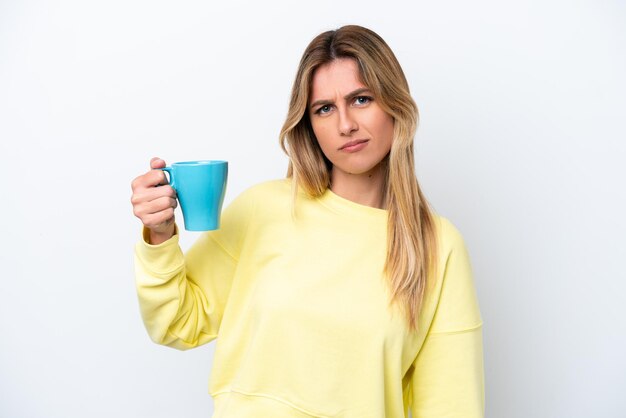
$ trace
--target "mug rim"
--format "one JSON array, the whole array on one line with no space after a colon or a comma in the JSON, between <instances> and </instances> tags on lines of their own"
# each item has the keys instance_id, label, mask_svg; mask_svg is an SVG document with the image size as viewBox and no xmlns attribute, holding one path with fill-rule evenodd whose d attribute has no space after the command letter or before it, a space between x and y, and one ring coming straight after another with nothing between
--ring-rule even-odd
<instances>
[{"instance_id":1,"label":"mug rim","mask_svg":"<svg viewBox=\"0 0 626 418\"><path fill-rule=\"evenodd\" d=\"M172 166L189 166L210 165L216 165L227 164L228 162L224 160L193 160L189 161L182 161L173 163Z\"/></svg>"}]
</instances>

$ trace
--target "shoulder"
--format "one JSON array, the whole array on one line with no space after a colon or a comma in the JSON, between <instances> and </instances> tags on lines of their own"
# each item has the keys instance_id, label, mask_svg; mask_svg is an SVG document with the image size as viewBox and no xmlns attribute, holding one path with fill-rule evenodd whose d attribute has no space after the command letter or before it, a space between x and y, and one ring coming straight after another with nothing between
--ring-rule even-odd
<instances>
[{"instance_id":1,"label":"shoulder","mask_svg":"<svg viewBox=\"0 0 626 418\"><path fill-rule=\"evenodd\" d=\"M273 179L260 182L248 187L241 192L234 198L232 203L238 205L255 206L260 202L266 202L281 196L288 196L290 192L290 179Z\"/></svg>"},{"instance_id":2,"label":"shoulder","mask_svg":"<svg viewBox=\"0 0 626 418\"><path fill-rule=\"evenodd\" d=\"M266 223L270 215L277 211L276 209L284 206L285 199L280 196L289 196L290 184L285 179L264 181L248 187L238 194L230 203L226 205L221 215L220 228L208 234L223 244L236 249L241 247L241 242L253 224ZM230 244L224 244L230 240Z\"/></svg>"},{"instance_id":3,"label":"shoulder","mask_svg":"<svg viewBox=\"0 0 626 418\"><path fill-rule=\"evenodd\" d=\"M286 208L288 208L292 196L291 179L274 179L260 182L250 186L237 195L228 206L226 211L230 212L237 213L239 217L244 217L267 220L267 217L282 215Z\"/></svg>"},{"instance_id":4,"label":"shoulder","mask_svg":"<svg viewBox=\"0 0 626 418\"><path fill-rule=\"evenodd\" d=\"M263 198L268 196L289 195L291 188L291 179L284 178L286 179L274 179L261 182L255 184L242 191L238 198L253 199Z\"/></svg>"},{"instance_id":5,"label":"shoulder","mask_svg":"<svg viewBox=\"0 0 626 418\"><path fill-rule=\"evenodd\" d=\"M436 216L437 236L439 243L438 266L437 279L434 284L434 294L437 300L435 317L431 327L431 332L456 332L462 330L476 329L482 322L474 282L472 263L463 237L459 229L447 218L440 216Z\"/></svg>"},{"instance_id":6,"label":"shoulder","mask_svg":"<svg viewBox=\"0 0 626 418\"><path fill-rule=\"evenodd\" d=\"M437 238L439 245L440 253L443 255L449 255L450 252L455 249L464 248L465 244L463 236L459 229L452 221L445 217L438 214L433 215L436 230L437 232Z\"/></svg>"},{"instance_id":7,"label":"shoulder","mask_svg":"<svg viewBox=\"0 0 626 418\"><path fill-rule=\"evenodd\" d=\"M256 184L248 188L247 190L262 194L266 193L271 194L280 194L289 193L291 189L291 178L284 178L282 179L277 179L267 180Z\"/></svg>"}]
</instances>

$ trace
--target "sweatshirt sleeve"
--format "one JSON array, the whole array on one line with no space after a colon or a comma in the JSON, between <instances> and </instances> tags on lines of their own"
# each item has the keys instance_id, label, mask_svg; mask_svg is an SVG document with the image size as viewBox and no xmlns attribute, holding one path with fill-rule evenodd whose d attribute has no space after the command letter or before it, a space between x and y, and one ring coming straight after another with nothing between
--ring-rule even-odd
<instances>
[{"instance_id":1,"label":"sweatshirt sleeve","mask_svg":"<svg viewBox=\"0 0 626 418\"><path fill-rule=\"evenodd\" d=\"M184 255L179 245L178 226L174 237L158 245L152 245L146 242L146 232L144 228L143 238L135 246L135 280L141 315L148 334L154 342L182 350L190 349L209 342L217 337L221 321L231 288L239 256L254 209L254 203L250 189L236 198L222 213L220 229L204 232Z\"/></svg>"},{"instance_id":2,"label":"sweatshirt sleeve","mask_svg":"<svg viewBox=\"0 0 626 418\"><path fill-rule=\"evenodd\" d=\"M473 281L473 277L468 252L461 236L454 226L444 219L443 224L445 245L444 250L447 255L437 306L431 326L421 349L413 363L414 369L410 384L411 388L411 410L413 418L438 418L449 417L482 418L484 414L484 384L482 330L482 322Z\"/></svg>"}]
</instances>

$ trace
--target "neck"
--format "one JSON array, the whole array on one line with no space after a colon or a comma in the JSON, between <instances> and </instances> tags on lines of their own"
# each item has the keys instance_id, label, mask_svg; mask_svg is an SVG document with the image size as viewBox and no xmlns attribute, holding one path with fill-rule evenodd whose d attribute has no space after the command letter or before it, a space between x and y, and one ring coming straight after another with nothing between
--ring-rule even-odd
<instances>
[{"instance_id":1,"label":"neck","mask_svg":"<svg viewBox=\"0 0 626 418\"><path fill-rule=\"evenodd\" d=\"M330 189L337 195L346 199L362 205L373 207L381 209L385 209L384 195L383 191L385 186L385 182L384 173L380 164L369 172L361 174L353 174L345 172L333 167L331 171L331 184Z\"/></svg>"}]
</instances>

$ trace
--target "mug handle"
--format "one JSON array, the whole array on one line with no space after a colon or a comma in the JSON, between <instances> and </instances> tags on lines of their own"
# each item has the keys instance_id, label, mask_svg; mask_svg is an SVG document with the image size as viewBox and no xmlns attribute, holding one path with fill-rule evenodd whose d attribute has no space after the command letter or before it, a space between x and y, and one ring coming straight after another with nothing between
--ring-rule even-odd
<instances>
[{"instance_id":1,"label":"mug handle","mask_svg":"<svg viewBox=\"0 0 626 418\"><path fill-rule=\"evenodd\" d=\"M169 178L170 186L175 189L176 189L175 184L173 173L173 171L171 167L163 167L165 168L161 168L161 170L166 172L169 174Z\"/></svg>"}]
</instances>

